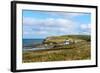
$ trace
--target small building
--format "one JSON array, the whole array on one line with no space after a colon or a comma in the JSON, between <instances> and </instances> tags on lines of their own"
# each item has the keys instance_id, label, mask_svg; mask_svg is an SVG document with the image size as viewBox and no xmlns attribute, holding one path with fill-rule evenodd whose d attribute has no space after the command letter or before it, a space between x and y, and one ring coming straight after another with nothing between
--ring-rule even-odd
<instances>
[{"instance_id":1,"label":"small building","mask_svg":"<svg viewBox=\"0 0 100 73\"><path fill-rule=\"evenodd\" d=\"M69 40L65 40L64 43L64 45L66 45L70 44L70 41Z\"/></svg>"}]
</instances>

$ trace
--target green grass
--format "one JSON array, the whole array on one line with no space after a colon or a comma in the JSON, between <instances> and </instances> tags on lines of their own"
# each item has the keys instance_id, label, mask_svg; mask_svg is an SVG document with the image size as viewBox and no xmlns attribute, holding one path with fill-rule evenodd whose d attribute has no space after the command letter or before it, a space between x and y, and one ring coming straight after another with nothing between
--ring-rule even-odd
<instances>
[{"instance_id":1,"label":"green grass","mask_svg":"<svg viewBox=\"0 0 100 73\"><path fill-rule=\"evenodd\" d=\"M83 40L87 42L90 42L91 40L91 36L89 35L65 35L61 36L56 36L48 37L47 39L49 38L49 40L46 40L45 39L44 44L48 44L52 43L56 44L62 42L64 42L66 40L74 40L72 41L79 40Z\"/></svg>"},{"instance_id":2,"label":"green grass","mask_svg":"<svg viewBox=\"0 0 100 73\"><path fill-rule=\"evenodd\" d=\"M23 61L22 59L23 63L36 62L40 62L55 61L66 61L71 60L69 61L74 60L82 60L91 59L91 48L90 50L91 46L90 48L90 42L84 41L85 42L81 42L74 44L72 44L68 46L64 46L63 44L62 48L57 47L46 50L35 51L31 51L23 52L23 56L22 54L23 58Z\"/></svg>"}]
</instances>

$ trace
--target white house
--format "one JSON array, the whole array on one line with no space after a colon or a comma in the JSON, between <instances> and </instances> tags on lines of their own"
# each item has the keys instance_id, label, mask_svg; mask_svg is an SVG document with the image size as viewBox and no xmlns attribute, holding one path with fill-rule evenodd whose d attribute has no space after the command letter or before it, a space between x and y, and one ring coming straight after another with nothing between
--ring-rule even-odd
<instances>
[{"instance_id":1,"label":"white house","mask_svg":"<svg viewBox=\"0 0 100 73\"><path fill-rule=\"evenodd\" d=\"M69 40L65 40L64 42L64 46L65 45L71 44L69 43L70 41Z\"/></svg>"}]
</instances>

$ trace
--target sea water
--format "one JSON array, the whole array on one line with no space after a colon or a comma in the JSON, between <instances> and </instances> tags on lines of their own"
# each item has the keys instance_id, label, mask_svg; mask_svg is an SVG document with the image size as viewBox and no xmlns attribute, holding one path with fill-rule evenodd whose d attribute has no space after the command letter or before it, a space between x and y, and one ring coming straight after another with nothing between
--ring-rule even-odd
<instances>
[{"instance_id":1,"label":"sea water","mask_svg":"<svg viewBox=\"0 0 100 73\"><path fill-rule=\"evenodd\" d=\"M23 43L22 41L23 45L23 50L35 50L44 49L42 48L35 48L35 45L40 44L42 44L44 40L45 39L22 39Z\"/></svg>"}]
</instances>

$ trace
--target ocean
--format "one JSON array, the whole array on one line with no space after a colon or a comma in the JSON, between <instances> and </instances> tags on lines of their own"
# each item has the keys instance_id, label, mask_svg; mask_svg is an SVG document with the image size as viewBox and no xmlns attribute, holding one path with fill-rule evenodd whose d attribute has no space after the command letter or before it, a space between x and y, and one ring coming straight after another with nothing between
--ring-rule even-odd
<instances>
[{"instance_id":1,"label":"ocean","mask_svg":"<svg viewBox=\"0 0 100 73\"><path fill-rule=\"evenodd\" d=\"M34 48L35 48L35 45L42 44L42 41L43 43L44 39L22 39L23 43L23 49Z\"/></svg>"}]
</instances>

